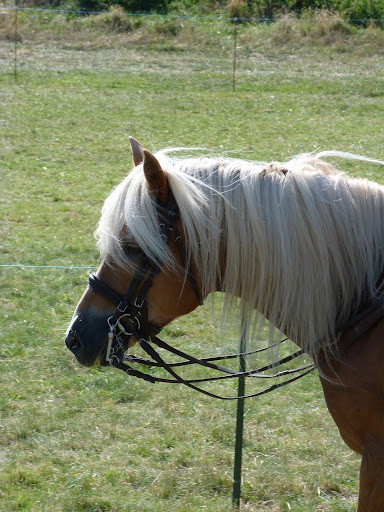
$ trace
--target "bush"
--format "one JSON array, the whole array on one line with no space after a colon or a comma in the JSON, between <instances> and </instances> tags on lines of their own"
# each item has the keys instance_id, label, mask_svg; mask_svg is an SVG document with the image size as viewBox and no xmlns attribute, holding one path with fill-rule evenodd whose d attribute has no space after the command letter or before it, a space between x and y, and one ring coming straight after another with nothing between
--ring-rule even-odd
<instances>
[{"instance_id":1,"label":"bush","mask_svg":"<svg viewBox=\"0 0 384 512\"><path fill-rule=\"evenodd\" d=\"M352 20L357 20L354 22L359 24L359 20L384 20L384 0L335 0L334 4L336 9L343 13L348 18ZM366 22L360 22L366 25L369 22L365 21Z\"/></svg>"},{"instance_id":2,"label":"bush","mask_svg":"<svg viewBox=\"0 0 384 512\"><path fill-rule=\"evenodd\" d=\"M293 12L300 14L306 10L310 10L314 11L318 10L335 11L339 13L341 17L356 20L372 20L370 19L380 20L384 19L384 0L289 0L282 2L267 0L239 0L247 5L247 10L266 17L271 18L278 13L283 14L289 12Z\"/></svg>"},{"instance_id":3,"label":"bush","mask_svg":"<svg viewBox=\"0 0 384 512\"><path fill-rule=\"evenodd\" d=\"M109 8L110 13L104 13L89 17L89 26L92 28L102 28L107 29L112 31L123 32L130 32L135 29L135 24L131 17L127 16L127 15L122 7L118 5L114 5Z\"/></svg>"},{"instance_id":4,"label":"bush","mask_svg":"<svg viewBox=\"0 0 384 512\"><path fill-rule=\"evenodd\" d=\"M340 15L327 10L320 10L316 11L303 11L302 16L303 20L299 23L293 22L292 17L288 16L283 17L273 25L273 42L284 43L305 40L316 44L327 45L331 45L342 42L347 37L358 30L344 20L340 19Z\"/></svg>"},{"instance_id":5,"label":"bush","mask_svg":"<svg viewBox=\"0 0 384 512\"><path fill-rule=\"evenodd\" d=\"M88 12L97 12L107 10L113 5L118 5L129 13L144 13L149 12L164 14L173 12L195 14L203 14L225 12L228 17L245 17L268 18L272 19L291 12L300 15L307 10L332 10L339 13L341 17L355 20L384 20L384 0L261 0L201 0L18 0L20 5L26 6L49 7L57 7ZM368 25L366 21L360 22Z\"/></svg>"},{"instance_id":6,"label":"bush","mask_svg":"<svg viewBox=\"0 0 384 512\"><path fill-rule=\"evenodd\" d=\"M113 7L120 6L126 13L135 13L156 12L160 14L163 14L167 12L167 4L168 0L51 0L59 3L58 7L85 12L97 12L109 10ZM45 0L36 0L39 1L47 1Z\"/></svg>"},{"instance_id":7,"label":"bush","mask_svg":"<svg viewBox=\"0 0 384 512\"><path fill-rule=\"evenodd\" d=\"M228 13L230 17L237 17L242 18L251 17L273 19L289 13L294 13L298 16L302 16L306 12L310 11L314 12L319 11L333 11L338 13L339 17L355 20L384 20L384 0L287 0L283 2L276 0L231 0L228 6ZM364 21L360 24L368 24ZM354 22L359 24L359 21Z\"/></svg>"},{"instance_id":8,"label":"bush","mask_svg":"<svg viewBox=\"0 0 384 512\"><path fill-rule=\"evenodd\" d=\"M183 26L180 20L171 18L164 18L166 19L161 19L155 22L154 27L155 32L162 35L168 35L175 36L179 33Z\"/></svg>"}]
</instances>

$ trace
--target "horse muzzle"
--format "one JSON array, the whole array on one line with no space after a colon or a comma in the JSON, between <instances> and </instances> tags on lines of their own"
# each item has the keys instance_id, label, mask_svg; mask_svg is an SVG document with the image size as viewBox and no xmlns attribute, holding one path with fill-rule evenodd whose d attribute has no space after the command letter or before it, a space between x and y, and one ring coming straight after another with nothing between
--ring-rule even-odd
<instances>
[{"instance_id":1,"label":"horse muzzle","mask_svg":"<svg viewBox=\"0 0 384 512\"><path fill-rule=\"evenodd\" d=\"M103 356L107 343L107 338L108 330L106 327L107 323L104 317L101 318L89 312L85 312L74 316L65 336L65 343L67 347L74 355L80 364L90 367L98 364L103 366L108 364Z\"/></svg>"}]
</instances>

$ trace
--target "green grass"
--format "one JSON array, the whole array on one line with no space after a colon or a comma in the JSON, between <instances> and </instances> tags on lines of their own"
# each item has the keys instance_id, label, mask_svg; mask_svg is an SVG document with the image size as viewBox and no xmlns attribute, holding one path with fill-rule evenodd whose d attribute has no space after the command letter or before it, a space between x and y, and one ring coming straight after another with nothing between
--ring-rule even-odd
<instances>
[{"instance_id":1,"label":"green grass","mask_svg":"<svg viewBox=\"0 0 384 512\"><path fill-rule=\"evenodd\" d=\"M25 23L19 48L19 72L17 84L12 74L12 41L2 40L0 85L1 193L1 262L46 265L97 265L98 258L92 236L104 198L132 167L127 135L135 135L149 150L178 145L207 147L214 153L251 159L282 160L299 152L317 149L343 149L383 159L382 122L384 115L384 62L368 43L364 51L350 35L327 46L304 38L302 48L295 39L282 42L276 38L276 28L240 29L237 90L232 92L231 30L224 27L225 40L216 41L213 27L196 29L207 45L191 38L140 35L138 43L122 35L80 26L55 33L47 29L34 31ZM235 419L235 404L216 401L182 388L154 385L130 379L110 369L80 369L62 343L64 332L86 283L87 270L20 269L1 268L0 391L0 510L43 512L222 512L231 510L231 496ZM359 458L344 446L325 406L316 374L286 388L246 403L242 511L354 511L356 502ZM210 328L209 307L176 322L163 335L175 345L196 354L212 354L221 350L220 334ZM346 165L347 172L384 182L381 167L355 163ZM222 387L214 385L216 392L236 393L235 382ZM222 350L236 349L236 342L226 339ZM352 36L367 38L366 32Z\"/></svg>"}]
</instances>

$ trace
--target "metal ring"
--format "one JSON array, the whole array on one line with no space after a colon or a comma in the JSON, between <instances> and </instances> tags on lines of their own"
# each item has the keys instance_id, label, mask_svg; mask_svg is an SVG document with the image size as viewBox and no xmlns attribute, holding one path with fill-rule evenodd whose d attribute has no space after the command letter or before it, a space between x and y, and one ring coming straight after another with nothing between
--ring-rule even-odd
<instances>
[{"instance_id":1,"label":"metal ring","mask_svg":"<svg viewBox=\"0 0 384 512\"><path fill-rule=\"evenodd\" d=\"M121 333L127 336L132 336L133 333L132 332L128 332L125 327L121 322L121 321L123 318L127 318L131 325L133 324L133 319L131 318L131 314L126 314L122 315L117 319L116 324L119 328Z\"/></svg>"},{"instance_id":2,"label":"metal ring","mask_svg":"<svg viewBox=\"0 0 384 512\"><path fill-rule=\"evenodd\" d=\"M137 331L140 331L141 327L141 324L138 318L136 317L133 318L136 320L137 324Z\"/></svg>"},{"instance_id":3,"label":"metal ring","mask_svg":"<svg viewBox=\"0 0 384 512\"><path fill-rule=\"evenodd\" d=\"M119 323L121 322L118 322L118 327L119 325L120 333L118 334L124 334L126 336L132 336L133 333L132 332L128 332L124 327L124 326Z\"/></svg>"},{"instance_id":4,"label":"metal ring","mask_svg":"<svg viewBox=\"0 0 384 512\"><path fill-rule=\"evenodd\" d=\"M116 363L120 363L121 362L119 357L115 354L112 354L110 358L109 363L111 367L115 367L115 364L113 362L114 359L116 359Z\"/></svg>"}]
</instances>

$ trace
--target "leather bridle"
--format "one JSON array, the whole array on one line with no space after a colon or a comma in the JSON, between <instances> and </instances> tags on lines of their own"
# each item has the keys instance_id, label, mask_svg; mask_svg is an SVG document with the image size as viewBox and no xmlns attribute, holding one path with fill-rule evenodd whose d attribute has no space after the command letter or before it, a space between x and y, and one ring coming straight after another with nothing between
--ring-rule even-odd
<instances>
[{"instance_id":1,"label":"leather bridle","mask_svg":"<svg viewBox=\"0 0 384 512\"><path fill-rule=\"evenodd\" d=\"M304 351L300 350L268 365L256 369L245 371L231 370L215 363L218 361L239 358L241 368L245 368L245 357L249 355L269 350L286 341L287 338L271 346L243 353L217 357L196 358L171 346L157 336L163 328L149 322L146 296L156 276L161 271L161 264L154 263L144 252L139 259L136 271L125 295L121 296L94 274L89 275L89 285L99 294L116 306L115 313L107 319L109 328L105 359L113 367L121 370L128 374L153 383L162 382L185 385L208 396L225 400L233 400L263 395L297 380L316 369L316 365L311 363L289 370L283 370L273 374L265 374L269 370L279 367L303 355ZM168 246L172 241L176 244L182 264L200 305L203 303L200 291L186 258L181 235L176 224L179 214L177 203L172 195L165 206L157 206L160 234ZM288 377L287 379L257 392L242 396L225 397L210 392L196 385L201 383L239 377L251 377L267 379L281 377ZM336 357L342 353L384 315L384 294L380 299L370 303L339 328L336 333L345 333L343 342L336 351ZM173 368L196 364L220 372L219 376L184 380ZM134 368L126 363L137 363L166 370L172 378L160 378ZM136 339L144 351L149 355L150 359L140 357L126 353L132 336ZM182 361L169 363L163 359L153 345L182 358ZM318 363L326 363L326 358L321 358Z\"/></svg>"},{"instance_id":2,"label":"leather bridle","mask_svg":"<svg viewBox=\"0 0 384 512\"><path fill-rule=\"evenodd\" d=\"M89 276L88 283L99 294L116 306L115 313L108 318L108 341L105 353L105 359L113 367L121 370L130 375L152 382L162 382L182 384L209 396L225 400L232 400L258 396L274 390L298 379L315 369L315 365L311 363L294 369L281 371L272 375L263 373L301 356L305 352L301 350L269 365L257 369L246 371L236 371L221 366L215 363L217 361L236 358L244 362L247 355L262 352L273 347L268 347L248 352L219 357L203 358L196 358L176 349L156 336L163 329L149 322L146 296L156 276L161 271L161 265L152 261L147 255L143 253L138 263L136 271L125 295L121 296L93 273ZM178 206L172 194L165 206L157 205L157 211L159 219L159 227L161 236L168 245L173 241L176 245L187 276L201 306L203 303L200 291L186 258L181 235L176 224L179 213ZM245 396L223 397L203 389L195 384L218 380L240 377L248 377L269 378L291 376L289 375L300 373L284 381L257 392ZM196 364L221 372L220 376L196 379L185 379L175 372L174 368L192 364ZM164 368L172 378L162 378L156 377L132 367L126 362ZM136 339L144 351L149 355L151 359L126 354L132 336ZM172 363L167 363L154 348L153 344L184 359L183 361Z\"/></svg>"},{"instance_id":3,"label":"leather bridle","mask_svg":"<svg viewBox=\"0 0 384 512\"><path fill-rule=\"evenodd\" d=\"M109 332L105 360L115 367L123 362L125 353L128 348L129 341L133 335L141 343L149 340L160 332L162 328L150 323L148 319L148 311L146 296L156 276L161 271L161 266L150 260L147 255L143 253L138 263L136 271L125 295L121 296L106 284L93 273L89 277L88 282L91 287L110 302L116 306L116 312L108 318ZM179 254L189 280L200 305L203 304L199 288L190 270L190 266L186 259L181 237L176 222L178 215L178 206L172 195L165 206L157 205L161 238L169 245L173 239L178 249ZM148 380L145 374L130 368L127 372L140 377Z\"/></svg>"},{"instance_id":4,"label":"leather bridle","mask_svg":"<svg viewBox=\"0 0 384 512\"><path fill-rule=\"evenodd\" d=\"M116 306L116 312L107 319L109 328L105 359L113 367L121 370L130 375L152 382L161 382L183 384L208 396L225 400L233 400L258 396L265 394L299 379L316 369L316 365L312 363L288 370L283 370L273 374L264 374L269 370L279 367L303 355L305 351L301 350L270 364L256 369L245 371L232 370L216 364L217 361L238 358L240 363L240 368L245 368L245 356L272 349L287 340L285 339L271 346L248 352L217 357L196 358L171 346L157 336L162 328L149 322L146 296L156 276L161 271L161 264L154 263L144 252L139 259L136 271L126 294L122 296L112 289L94 274L89 275L89 285L99 294ZM176 224L179 214L177 203L172 195L165 206L157 206L160 234L168 246L172 241L176 244L182 264L200 305L203 303L200 291L186 258L181 236ZM239 377L253 377L267 379L279 377L288 377L287 379L257 392L242 396L225 397L210 392L196 385L207 382ZM380 300L374 302L354 316L335 332L346 332L347 337L337 351L338 355L345 350L384 315L384 294ZM220 372L220 376L185 380L173 368L196 364ZM160 378L134 368L126 363L138 363L142 365L163 368L172 378ZM132 336L136 339L144 351L149 355L150 359L126 354ZM182 358L182 361L169 363L163 359L153 345ZM319 362L326 362L325 358Z\"/></svg>"}]
</instances>

